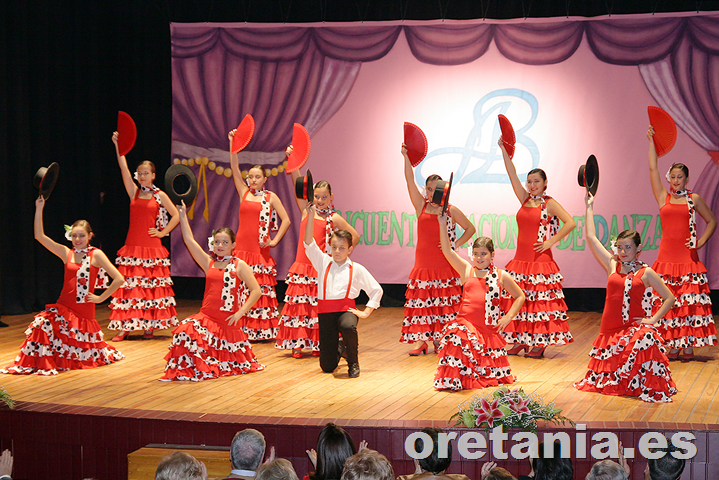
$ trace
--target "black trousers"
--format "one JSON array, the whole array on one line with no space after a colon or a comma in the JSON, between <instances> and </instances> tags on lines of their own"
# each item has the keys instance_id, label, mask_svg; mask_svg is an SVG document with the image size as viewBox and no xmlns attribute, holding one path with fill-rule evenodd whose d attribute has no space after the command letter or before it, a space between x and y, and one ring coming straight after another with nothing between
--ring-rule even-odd
<instances>
[{"instance_id":1,"label":"black trousers","mask_svg":"<svg viewBox=\"0 0 719 480\"><path fill-rule=\"evenodd\" d=\"M319 329L320 353L320 365L322 370L327 373L331 373L336 369L339 362L338 345L339 340L338 336L341 332L346 350L348 364L358 363L358 338L357 329L358 317L352 313L346 312L338 312L318 313Z\"/></svg>"}]
</instances>

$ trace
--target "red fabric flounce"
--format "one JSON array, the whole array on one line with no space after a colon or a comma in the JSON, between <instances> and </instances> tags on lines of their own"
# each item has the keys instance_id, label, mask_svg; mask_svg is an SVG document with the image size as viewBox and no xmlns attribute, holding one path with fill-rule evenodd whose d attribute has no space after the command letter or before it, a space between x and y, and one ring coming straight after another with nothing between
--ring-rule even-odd
<instances>
[{"instance_id":1,"label":"red fabric flounce","mask_svg":"<svg viewBox=\"0 0 719 480\"><path fill-rule=\"evenodd\" d=\"M451 268L433 268L415 267L410 273L410 279L407 286L403 325L401 331L400 343L411 343L419 341L439 340L444 326L455 319L461 303L462 293L462 286L456 272Z\"/></svg>"},{"instance_id":2,"label":"red fabric flounce","mask_svg":"<svg viewBox=\"0 0 719 480\"><path fill-rule=\"evenodd\" d=\"M434 386L437 390L450 390L473 389L512 383L517 379L511 372L505 348L506 343L499 335L488 332L483 332L461 317L446 326L440 343L439 364L435 375Z\"/></svg>"},{"instance_id":3,"label":"red fabric flounce","mask_svg":"<svg viewBox=\"0 0 719 480\"><path fill-rule=\"evenodd\" d=\"M637 396L648 402L670 402L672 397L677 391L671 375L663 341L655 327L639 323L611 333L601 334L594 341L587 373L583 380L574 384L579 390L602 393L609 395L620 395Z\"/></svg>"},{"instance_id":4,"label":"red fabric flounce","mask_svg":"<svg viewBox=\"0 0 719 480\"><path fill-rule=\"evenodd\" d=\"M173 339L165 359L167 363L162 380L186 380L195 381L254 372L264 369L264 365L260 364L254 354L246 336L242 329L216 321L201 312L186 319L173 332Z\"/></svg>"},{"instance_id":5,"label":"red fabric flounce","mask_svg":"<svg viewBox=\"0 0 719 480\"><path fill-rule=\"evenodd\" d=\"M311 349L319 352L319 338L317 300L317 287L316 270L310 265L300 262L295 262L290 268L287 279L287 288L285 298L285 302L279 324L275 347L279 349Z\"/></svg>"},{"instance_id":6,"label":"red fabric flounce","mask_svg":"<svg viewBox=\"0 0 719 480\"><path fill-rule=\"evenodd\" d=\"M25 332L26 338L15 361L2 370L1 373L52 375L64 370L85 369L111 364L124 358L124 355L103 340L103 334L96 320L77 316L72 310L61 304L46 305L46 310L38 314Z\"/></svg>"}]
</instances>

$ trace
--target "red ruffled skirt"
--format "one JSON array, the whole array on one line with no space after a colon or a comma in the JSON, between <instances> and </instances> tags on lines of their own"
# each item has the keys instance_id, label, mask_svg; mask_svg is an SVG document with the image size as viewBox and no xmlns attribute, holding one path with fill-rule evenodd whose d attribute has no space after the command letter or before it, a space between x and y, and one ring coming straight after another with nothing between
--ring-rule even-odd
<instances>
[{"instance_id":1,"label":"red ruffled skirt","mask_svg":"<svg viewBox=\"0 0 719 480\"><path fill-rule=\"evenodd\" d=\"M281 349L310 349L319 352L319 336L317 302L317 281L315 269L310 265L296 261L289 270L286 281L287 287L282 314L279 324L279 330L277 335L275 347Z\"/></svg>"},{"instance_id":2,"label":"red ruffled skirt","mask_svg":"<svg viewBox=\"0 0 719 480\"><path fill-rule=\"evenodd\" d=\"M250 341L259 341L273 339L277 337L279 320L278 305L275 289L277 275L274 261L270 256L268 262L261 254L235 250L234 255L248 264L251 268L260 286L262 293L261 297L244 317L240 319L239 323ZM245 301L244 297L241 303Z\"/></svg>"},{"instance_id":3,"label":"red ruffled skirt","mask_svg":"<svg viewBox=\"0 0 719 480\"><path fill-rule=\"evenodd\" d=\"M509 273L526 295L526 300L519 313L505 329L503 335L507 343L527 345L531 347L555 345L564 345L573 341L567 321L567 307L565 302L561 282L563 278L555 262L531 262L512 260L506 265L505 270ZM506 291L502 291L502 311L508 311L511 307L513 300Z\"/></svg>"},{"instance_id":4,"label":"red ruffled skirt","mask_svg":"<svg viewBox=\"0 0 719 480\"><path fill-rule=\"evenodd\" d=\"M675 349L710 346L717 344L717 332L712 313L712 306L706 268L701 262L683 263L657 262L652 266L673 293L676 299L674 305L657 326L668 348ZM652 290L652 304L654 313L661 307L662 299Z\"/></svg>"},{"instance_id":5,"label":"red ruffled skirt","mask_svg":"<svg viewBox=\"0 0 719 480\"><path fill-rule=\"evenodd\" d=\"M46 305L46 310L38 314L25 332L26 338L16 359L4 369L0 370L1 373L23 374L54 375L63 370L86 369L111 364L124 358L124 355L103 340L103 334L97 320L79 317L73 311L61 304Z\"/></svg>"},{"instance_id":6,"label":"red ruffled skirt","mask_svg":"<svg viewBox=\"0 0 719 480\"><path fill-rule=\"evenodd\" d=\"M403 343L411 343L419 341L437 340L441 339L443 327L455 319L462 299L462 286L455 270L450 267L444 268L434 268L414 267L409 275L409 281L407 285L403 324L399 341Z\"/></svg>"},{"instance_id":7,"label":"red ruffled skirt","mask_svg":"<svg viewBox=\"0 0 719 480\"><path fill-rule=\"evenodd\" d=\"M184 320L173 332L172 342L165 358L167 362L162 380L181 380L200 381L225 376L238 375L263 370L265 365L260 364L254 354L246 335L241 328L229 326L223 322L217 322L207 315L199 313Z\"/></svg>"},{"instance_id":8,"label":"red ruffled skirt","mask_svg":"<svg viewBox=\"0 0 719 480\"><path fill-rule=\"evenodd\" d=\"M576 388L583 391L602 393L608 395L621 395L636 396L647 402L671 402L671 397L677 393L676 386L671 377L668 360L662 338L654 326L643 324L637 324L610 334L600 334L594 342L586 376L582 381L575 383Z\"/></svg>"},{"instance_id":9,"label":"red ruffled skirt","mask_svg":"<svg viewBox=\"0 0 719 480\"><path fill-rule=\"evenodd\" d=\"M173 328L177 323L173 285L170 275L170 263L167 250L163 247L126 246L119 249L116 261L117 268L125 278L125 284L114 293L110 306L111 310L109 329L124 331L135 331Z\"/></svg>"},{"instance_id":10,"label":"red ruffled skirt","mask_svg":"<svg viewBox=\"0 0 719 480\"><path fill-rule=\"evenodd\" d=\"M506 343L501 336L493 332L480 330L463 318L458 318L446 326L441 337L439 352L439 364L435 375L434 386L437 390L450 390L475 389L513 383L517 378L512 375L505 347Z\"/></svg>"}]
</instances>

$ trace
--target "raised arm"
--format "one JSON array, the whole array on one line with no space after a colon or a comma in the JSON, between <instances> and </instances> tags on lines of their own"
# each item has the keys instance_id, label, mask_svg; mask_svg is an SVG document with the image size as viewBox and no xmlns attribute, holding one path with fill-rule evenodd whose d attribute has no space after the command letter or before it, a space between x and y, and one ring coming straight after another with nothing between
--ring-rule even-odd
<instances>
[{"instance_id":1,"label":"raised arm","mask_svg":"<svg viewBox=\"0 0 719 480\"><path fill-rule=\"evenodd\" d=\"M113 133L112 140L114 144L117 158L121 171L124 186L130 199L133 199L138 188L129 169L125 155L119 155L119 148L118 144L119 134L117 131Z\"/></svg>"},{"instance_id":2,"label":"raised arm","mask_svg":"<svg viewBox=\"0 0 719 480\"><path fill-rule=\"evenodd\" d=\"M549 199L547 202L547 212L549 217L556 216L563 222L561 229L553 236L549 239L543 242L537 242L535 245L535 251L542 252L549 249L560 241L570 233L576 227L576 223L571 215L554 199Z\"/></svg>"},{"instance_id":3,"label":"raised arm","mask_svg":"<svg viewBox=\"0 0 719 480\"><path fill-rule=\"evenodd\" d=\"M696 250L702 248L714 233L717 227L717 220L714 214L702 198L697 194L692 194L692 198L696 210L705 221L707 225L703 234L697 241Z\"/></svg>"},{"instance_id":4,"label":"raised arm","mask_svg":"<svg viewBox=\"0 0 719 480\"><path fill-rule=\"evenodd\" d=\"M273 209L275 209L280 220L280 224L277 232L275 236L267 245L271 247L275 247L283 237L291 224L291 221L279 197L274 192L271 196L270 203Z\"/></svg>"},{"instance_id":5,"label":"raised arm","mask_svg":"<svg viewBox=\"0 0 719 480\"><path fill-rule=\"evenodd\" d=\"M111 295L121 287L125 281L125 278L106 256L103 251L96 249L92 256L92 264L99 268L103 268L112 279L112 281L108 288L99 296L92 293L87 294L87 298L90 302L97 303L101 303L108 299Z\"/></svg>"},{"instance_id":6,"label":"raised arm","mask_svg":"<svg viewBox=\"0 0 719 480\"><path fill-rule=\"evenodd\" d=\"M440 215L438 217L440 236L440 243L441 249L445 257L452 267L459 273L462 283L466 281L471 272L472 265L463 259L453 250L451 248L447 231L447 220L446 216Z\"/></svg>"},{"instance_id":7,"label":"raised arm","mask_svg":"<svg viewBox=\"0 0 719 480\"><path fill-rule=\"evenodd\" d=\"M314 221L310 221L310 219L314 219L315 212L315 208L313 204L306 204L305 210L308 220L305 224L305 228L304 232L300 232L303 234L303 240L305 244L310 245L314 240Z\"/></svg>"},{"instance_id":8,"label":"raised arm","mask_svg":"<svg viewBox=\"0 0 719 480\"><path fill-rule=\"evenodd\" d=\"M360 236L354 227L351 226L347 221L347 220L337 213L333 213L332 222L333 220L333 226L339 229L345 230L349 232L352 236L353 246L357 246Z\"/></svg>"},{"instance_id":9,"label":"raised arm","mask_svg":"<svg viewBox=\"0 0 719 480\"><path fill-rule=\"evenodd\" d=\"M307 200L298 198L295 196L296 203L302 215L302 218L304 218L305 212L305 208L307 204ZM294 187L296 180L300 175L299 169L289 172L285 172L290 175L291 183L291 191L294 191ZM291 144L286 150L287 158L292 152L293 146L292 148Z\"/></svg>"},{"instance_id":10,"label":"raised arm","mask_svg":"<svg viewBox=\"0 0 719 480\"><path fill-rule=\"evenodd\" d=\"M647 267L643 276L641 277L646 286L651 286L658 295L663 298L663 303L656 313L649 318L642 319L642 323L655 324L663 318L667 314L674 304L675 298L671 291L664 283L656 272L652 268Z\"/></svg>"},{"instance_id":11,"label":"raised arm","mask_svg":"<svg viewBox=\"0 0 719 480\"><path fill-rule=\"evenodd\" d=\"M35 202L36 207L34 219L34 236L37 241L47 249L61 259L65 263L68 259L69 248L57 243L45 235L43 221L43 214L45 199L40 195Z\"/></svg>"},{"instance_id":12,"label":"raised arm","mask_svg":"<svg viewBox=\"0 0 719 480\"><path fill-rule=\"evenodd\" d=\"M514 299L512 305L505 315L498 321L497 329L499 333L503 332L506 327L518 314L526 299L524 292L522 290L510 275L503 271L498 269L500 286L506 290Z\"/></svg>"},{"instance_id":13,"label":"raised arm","mask_svg":"<svg viewBox=\"0 0 719 480\"><path fill-rule=\"evenodd\" d=\"M658 159L655 145L653 141L654 131L653 127L650 125L648 129L647 136L649 140L649 151L648 155L649 161L650 179L652 190L659 207L663 206L668 193L665 187L658 169Z\"/></svg>"},{"instance_id":14,"label":"raised arm","mask_svg":"<svg viewBox=\"0 0 719 480\"><path fill-rule=\"evenodd\" d=\"M516 169L506 150L502 137L500 136L498 141L498 145L502 153L506 171L509 176L515 194L522 205L527 198L528 198L529 194L520 181L516 172Z\"/></svg>"},{"instance_id":15,"label":"raised arm","mask_svg":"<svg viewBox=\"0 0 719 480\"><path fill-rule=\"evenodd\" d=\"M187 217L184 201L178 210L178 212L180 219L181 230L184 242L193 258L203 271L207 273L212 265L212 259L200 246L195 240Z\"/></svg>"},{"instance_id":16,"label":"raised arm","mask_svg":"<svg viewBox=\"0 0 719 480\"><path fill-rule=\"evenodd\" d=\"M462 236L457 239L456 244L458 247L465 244L473 237L476 232L476 228L460 209L454 206L450 206L450 213L454 221L464 229Z\"/></svg>"},{"instance_id":17,"label":"raised arm","mask_svg":"<svg viewBox=\"0 0 719 480\"><path fill-rule=\"evenodd\" d=\"M595 257L604 268L608 275L612 270L612 262L613 256L605 248L596 236L596 229L594 221L593 206L594 197L588 191L585 200L586 207L585 224L586 239L589 244L591 250Z\"/></svg>"},{"instance_id":18,"label":"raised arm","mask_svg":"<svg viewBox=\"0 0 719 480\"><path fill-rule=\"evenodd\" d=\"M177 208L169 198L165 192L160 191L159 194L162 205L167 211L170 217L167 226L162 230L158 230L155 228L149 228L149 235L155 237L162 238L168 235L177 225L180 221Z\"/></svg>"},{"instance_id":19,"label":"raised arm","mask_svg":"<svg viewBox=\"0 0 719 480\"><path fill-rule=\"evenodd\" d=\"M230 162L231 168L233 175L233 180L241 202L243 198L245 193L249 190L249 188L243 179L239 167L238 154L232 154L232 144L233 138L236 132L235 128L228 133L230 157Z\"/></svg>"},{"instance_id":20,"label":"raised arm","mask_svg":"<svg viewBox=\"0 0 719 480\"><path fill-rule=\"evenodd\" d=\"M258 300L261 296L261 288L250 267L244 261L240 260L238 263L238 268L237 273L240 279L244 282L245 286L249 291L249 295L244 304L232 315L227 318L228 324L231 325L235 325L241 318L245 316Z\"/></svg>"},{"instance_id":21,"label":"raised arm","mask_svg":"<svg viewBox=\"0 0 719 480\"><path fill-rule=\"evenodd\" d=\"M407 154L407 149L405 144L402 144L401 151L404 158L404 173L408 192L412 203L418 216L422 210L425 203L425 197L420 192L414 180L414 172L411 163Z\"/></svg>"}]
</instances>

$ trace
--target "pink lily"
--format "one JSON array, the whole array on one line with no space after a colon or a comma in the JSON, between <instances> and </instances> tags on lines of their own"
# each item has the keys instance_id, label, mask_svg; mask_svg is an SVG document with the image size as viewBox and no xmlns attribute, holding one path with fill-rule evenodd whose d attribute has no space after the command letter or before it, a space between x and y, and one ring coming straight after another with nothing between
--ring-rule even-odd
<instances>
[{"instance_id":1,"label":"pink lily","mask_svg":"<svg viewBox=\"0 0 719 480\"><path fill-rule=\"evenodd\" d=\"M490 428L493 428L494 419L498 419L504 416L503 412L498 407L499 400L495 399L491 404L483 397L481 400L481 408L474 408L476 415L477 413L476 425L479 426L486 422Z\"/></svg>"}]
</instances>

